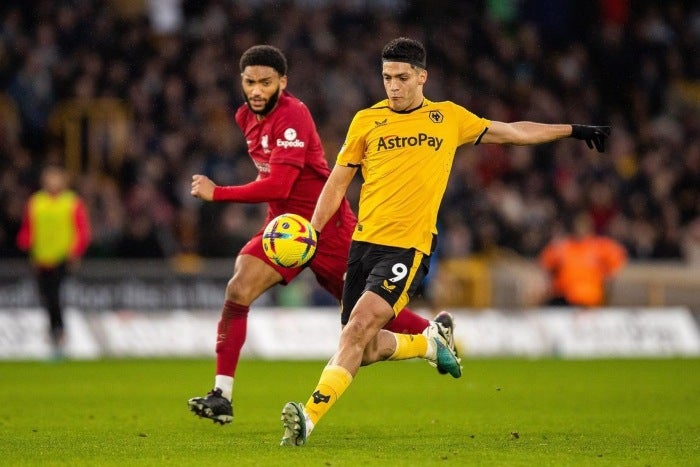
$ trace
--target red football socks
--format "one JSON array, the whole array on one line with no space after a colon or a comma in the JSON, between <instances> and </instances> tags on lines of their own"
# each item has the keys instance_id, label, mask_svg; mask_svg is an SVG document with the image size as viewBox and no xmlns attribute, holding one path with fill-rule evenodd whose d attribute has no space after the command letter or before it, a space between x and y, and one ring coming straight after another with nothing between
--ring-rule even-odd
<instances>
[{"instance_id":1,"label":"red football socks","mask_svg":"<svg viewBox=\"0 0 700 467\"><path fill-rule=\"evenodd\" d=\"M246 338L247 326L247 318L249 310L249 306L240 305L228 300L226 300L222 312L221 318L218 324L216 347L216 374L221 375L234 376L242 348Z\"/></svg>"}]
</instances>

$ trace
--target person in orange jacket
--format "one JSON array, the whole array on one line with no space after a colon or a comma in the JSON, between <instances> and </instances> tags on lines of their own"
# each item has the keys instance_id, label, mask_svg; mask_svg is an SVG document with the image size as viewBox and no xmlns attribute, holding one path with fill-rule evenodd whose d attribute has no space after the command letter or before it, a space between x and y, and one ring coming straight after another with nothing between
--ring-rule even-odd
<instances>
[{"instance_id":1,"label":"person in orange jacket","mask_svg":"<svg viewBox=\"0 0 700 467\"><path fill-rule=\"evenodd\" d=\"M79 196L68 187L69 178L65 168L55 164L50 164L42 169L40 180L41 188L30 197L26 205L16 243L21 250L27 251L35 271L38 290L42 304L48 314L50 327L50 335L56 358L63 356L64 334L63 308L60 298L61 285L69 272L73 270L88 248L91 235L90 222L85 205Z\"/></svg>"},{"instance_id":2,"label":"person in orange jacket","mask_svg":"<svg viewBox=\"0 0 700 467\"><path fill-rule=\"evenodd\" d=\"M555 306L570 306L593 307L604 305L605 300L606 280L617 274L627 261L627 253L623 246L613 239L595 234L593 230L593 224L589 214L582 211L573 218L570 234L562 238L554 239L544 248L539 257L540 265L550 274L552 281L552 298L548 304Z\"/></svg>"}]
</instances>

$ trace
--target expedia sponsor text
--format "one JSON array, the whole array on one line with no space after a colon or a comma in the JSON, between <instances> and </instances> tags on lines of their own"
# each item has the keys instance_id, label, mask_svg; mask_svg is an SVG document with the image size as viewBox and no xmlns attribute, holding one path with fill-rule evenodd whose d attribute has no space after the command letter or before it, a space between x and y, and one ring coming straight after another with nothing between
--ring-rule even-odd
<instances>
[{"instance_id":1,"label":"expedia sponsor text","mask_svg":"<svg viewBox=\"0 0 700 467\"><path fill-rule=\"evenodd\" d=\"M297 140L290 141L279 139L276 140L277 147L282 147L286 148L295 147L302 148L306 145L303 141Z\"/></svg>"}]
</instances>

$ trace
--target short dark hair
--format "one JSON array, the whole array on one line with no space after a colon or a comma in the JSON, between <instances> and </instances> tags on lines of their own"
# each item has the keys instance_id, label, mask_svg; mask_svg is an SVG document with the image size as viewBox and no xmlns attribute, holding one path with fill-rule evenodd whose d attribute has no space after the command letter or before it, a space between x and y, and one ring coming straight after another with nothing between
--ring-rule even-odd
<instances>
[{"instance_id":1,"label":"short dark hair","mask_svg":"<svg viewBox=\"0 0 700 467\"><path fill-rule=\"evenodd\" d=\"M285 76L287 72L287 60L283 53L276 47L268 45L256 45L251 47L243 53L240 59L239 66L242 73L247 66L267 66L272 68L277 71L280 76Z\"/></svg>"},{"instance_id":2,"label":"short dark hair","mask_svg":"<svg viewBox=\"0 0 700 467\"><path fill-rule=\"evenodd\" d=\"M425 48L421 42L413 39L403 37L399 37L386 44L382 51L382 62L390 61L403 62L425 69L426 67L426 53Z\"/></svg>"}]
</instances>

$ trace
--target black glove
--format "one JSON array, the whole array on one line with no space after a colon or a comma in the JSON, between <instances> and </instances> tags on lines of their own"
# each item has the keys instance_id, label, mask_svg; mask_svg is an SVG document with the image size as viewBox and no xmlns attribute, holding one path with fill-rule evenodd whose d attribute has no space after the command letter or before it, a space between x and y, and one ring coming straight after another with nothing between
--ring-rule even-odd
<instances>
[{"instance_id":1,"label":"black glove","mask_svg":"<svg viewBox=\"0 0 700 467\"><path fill-rule=\"evenodd\" d=\"M595 126L572 124L572 130L571 137L580 140L584 140L590 149L594 148L600 152L605 152L605 143L607 138L611 132L611 126Z\"/></svg>"}]
</instances>

